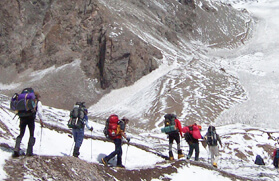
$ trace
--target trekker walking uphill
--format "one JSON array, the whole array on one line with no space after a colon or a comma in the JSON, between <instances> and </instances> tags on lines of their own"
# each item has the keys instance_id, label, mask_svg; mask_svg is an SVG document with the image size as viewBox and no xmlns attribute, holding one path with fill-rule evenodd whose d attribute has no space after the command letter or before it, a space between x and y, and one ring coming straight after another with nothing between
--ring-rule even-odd
<instances>
[{"instance_id":1,"label":"trekker walking uphill","mask_svg":"<svg viewBox=\"0 0 279 181\"><path fill-rule=\"evenodd\" d=\"M29 156L33 156L33 147L35 143L34 131L35 129L35 120L37 115L39 117L41 126L43 127L42 102L39 100L40 96L39 93L34 91L32 88L26 88L22 90L21 94L15 94L12 98L10 106L12 110L16 111L20 119L20 123L19 127L20 129L20 133L18 137L16 138L16 142L14 150L12 157L17 157L21 155L20 151L20 147L21 141L25 133L26 126L28 126L30 134L26 155Z\"/></svg>"},{"instance_id":2,"label":"trekker walking uphill","mask_svg":"<svg viewBox=\"0 0 279 181\"><path fill-rule=\"evenodd\" d=\"M194 123L193 125L189 126L183 127L183 132L185 133L184 135L185 139L188 144L190 148L189 147L189 152L187 156L187 159L190 159L192 155L194 150L195 150L195 161L199 161L199 140L197 140L202 138L202 137L200 133L201 127L201 126Z\"/></svg>"},{"instance_id":3,"label":"trekker walking uphill","mask_svg":"<svg viewBox=\"0 0 279 181\"><path fill-rule=\"evenodd\" d=\"M180 135L182 138L182 131L181 122L177 119L175 114L167 114L163 117L165 118L164 125L165 123L165 127L160 130L168 135L169 143L169 160L174 160L174 158L172 150L173 141L175 140L177 144L178 155L178 159L183 158L181 157L185 157L184 156L180 147Z\"/></svg>"},{"instance_id":4,"label":"trekker walking uphill","mask_svg":"<svg viewBox=\"0 0 279 181\"><path fill-rule=\"evenodd\" d=\"M222 143L220 137L216 132L216 128L213 126L209 126L206 135L204 137L208 146L209 146L209 151L211 155L211 164L215 167L217 168L217 165L219 153L218 142L221 147L222 147Z\"/></svg>"},{"instance_id":5,"label":"trekker walking uphill","mask_svg":"<svg viewBox=\"0 0 279 181\"><path fill-rule=\"evenodd\" d=\"M102 159L103 164L107 166L110 159L117 155L117 164L116 166L121 168L125 168L125 167L122 163L122 137L124 137L128 142L129 143L130 142L130 138L126 136L125 129L129 121L128 119L124 117L120 120L119 119L117 115L114 114L110 116L109 117L106 122L106 127L105 125L104 133L107 138L112 139L115 145L115 150L112 152L107 156L103 158Z\"/></svg>"},{"instance_id":6,"label":"trekker walking uphill","mask_svg":"<svg viewBox=\"0 0 279 181\"><path fill-rule=\"evenodd\" d=\"M279 163L279 148L276 148L273 152L273 165L274 165L276 169L278 169Z\"/></svg>"},{"instance_id":7,"label":"trekker walking uphill","mask_svg":"<svg viewBox=\"0 0 279 181\"><path fill-rule=\"evenodd\" d=\"M80 154L79 150L82 144L84 136L84 127L86 126L88 130L93 131L93 127L90 127L88 124L88 115L87 117L88 111L83 103L85 102L77 102L74 106L73 110L70 113L70 119L68 123L68 127L71 128L72 128L72 132L74 139L75 144L73 154L74 157L78 157Z\"/></svg>"}]
</instances>

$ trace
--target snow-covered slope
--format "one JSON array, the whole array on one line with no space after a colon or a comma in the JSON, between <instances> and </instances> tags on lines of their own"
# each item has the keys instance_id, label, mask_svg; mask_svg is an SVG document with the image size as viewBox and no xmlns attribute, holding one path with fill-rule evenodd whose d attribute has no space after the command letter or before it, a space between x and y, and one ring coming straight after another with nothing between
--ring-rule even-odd
<instances>
[{"instance_id":1,"label":"snow-covered slope","mask_svg":"<svg viewBox=\"0 0 279 181\"><path fill-rule=\"evenodd\" d=\"M173 180L181 180L187 174L191 175L198 180L202 180L206 178L221 180L239 177L240 180L249 178L256 179L262 174L262 179L275 179L277 172L271 164L271 153L276 142L275 140L279 135L279 131L268 129L263 129L240 124L233 124L224 126L216 127L222 139L223 145L221 152L219 166L218 170L210 166L209 160L208 149L200 143L200 162L188 161L184 159L179 162L164 161L168 154L168 143L167 136L161 133L147 132L139 134L131 134L128 126L128 135L132 137L130 147L126 144L122 145L123 151L123 163L129 171L125 172L129 175L136 171L157 169L155 168L161 168L160 177L155 176L150 178L155 178L159 179L166 178L170 178ZM68 111L44 106L44 111L46 127L41 129L38 122L36 123L35 136L37 139L34 148L34 153L38 155L34 157L34 162L41 163L37 159L42 159L46 163L48 159L50 164L56 164L57 159L63 159L58 157L66 157L71 156L73 149L73 142L70 131L67 127ZM11 156L16 137L19 132L17 116L14 120L14 114L8 110L8 100L1 104L0 113L0 127L1 167L0 171L1 179L20 177L20 175L12 175L7 170L11 165L14 170L18 170L16 164L23 165L25 172L22 178L29 179L36 179L40 178L40 172L28 164L33 158L12 159ZM81 152L80 159L93 164L102 167L99 163L101 157L110 153L114 148L113 143L107 141L103 134L104 125L97 123L92 119L88 123L94 127L93 133L86 131L86 135L80 151ZM265 160L266 166L259 167L254 165L254 159L259 153ZM25 151L27 144L29 135L27 131L21 146ZM187 154L189 148L184 139L182 145L183 153ZM50 168L45 173L44 178L52 178L50 174L54 171ZM139 175L138 177L145 179L150 177ZM168 168L175 171L166 171L161 169ZM206 129L204 128L201 134L205 134ZM79 174L74 178L82 178ZM177 158L176 150L173 155ZM1 96L2 101L7 98ZM116 178L119 176L111 175ZM199 176L195 175L200 172ZM56 156L52 158L48 156ZM72 179L69 175L68 179ZM86 180L91 180L87 177ZM74 162L74 158L71 162Z\"/></svg>"},{"instance_id":2,"label":"snow-covered slope","mask_svg":"<svg viewBox=\"0 0 279 181\"><path fill-rule=\"evenodd\" d=\"M236 8L246 8L257 21L253 30L253 37L238 48L227 47L222 49L214 47L208 42L201 40L184 43L188 51L179 50L168 43L165 44L154 39L149 35L138 34L162 49L164 56L160 67L131 86L113 91L101 98L99 102L91 106L89 110L91 116L90 123L94 128L93 136L88 130L81 149L81 159L96 166L96 170L105 169L108 177L120 180L125 178L125 173L104 167L97 162L101 155L110 153L115 146L111 143L106 141L102 132L104 125L104 121L109 114L116 113L122 116L126 116L131 120L128 131L132 137L131 146L123 145L123 160L127 168L127 180L135 174L140 178L149 180L151 174L147 176L141 172L147 171L159 172L151 178L161 180L165 179L180 180L185 179L185 175L196 178L196 180L224 180L228 179L249 180L278 180L278 172L273 168L271 156L273 150L276 146L276 140L279 136L278 109L278 63L277 59L278 45L278 2L273 0L243 1L236 1L230 0L223 3L230 3ZM208 150L200 144L200 162L186 161L169 162L164 159L168 152L168 142L166 136L159 131L163 120L162 116L167 112L175 112L184 125L193 121L198 122L202 125L204 134L208 125L213 124L218 125L217 130L221 137L223 144L220 157L219 169L213 169L210 165L208 159ZM24 158L12 161L11 156L16 137L19 132L17 117L13 120L14 114L8 110L9 97L1 95L0 122L0 162L1 166L0 173L1 179L20 176L30 180L41 179L42 175L27 163L32 160L37 163L40 157ZM46 128L40 129L39 124L36 124L36 134L37 141L33 151L46 161L57 164L61 162L46 156L56 156L63 157L71 155L73 139L69 137L70 132L66 125L70 111L44 106ZM264 158L266 165L261 167L254 165L254 158L259 154ZM44 176L50 180L54 179L49 169L45 171ZM16 163L25 168L24 176L17 170ZM187 153L189 148L185 141L182 142L183 153ZM18 86L16 84L4 85L1 89L7 89ZM26 147L28 136L27 131L21 146ZM20 173L19 175L14 175L7 170L12 168ZM81 178L77 173L74 177L68 177L68 179ZM189 49L197 53L189 55ZM75 158L69 158L72 163ZM38 72L41 76L44 72Z\"/></svg>"}]
</instances>

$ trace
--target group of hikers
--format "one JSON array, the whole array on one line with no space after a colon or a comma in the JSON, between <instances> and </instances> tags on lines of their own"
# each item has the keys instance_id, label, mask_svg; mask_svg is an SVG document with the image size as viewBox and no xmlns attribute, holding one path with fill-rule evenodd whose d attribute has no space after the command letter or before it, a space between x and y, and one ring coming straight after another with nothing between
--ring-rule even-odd
<instances>
[{"instance_id":1,"label":"group of hikers","mask_svg":"<svg viewBox=\"0 0 279 181\"><path fill-rule=\"evenodd\" d=\"M174 160L173 149L172 147L175 139L177 146L178 159L185 157L180 146L181 138L185 138L185 139L189 146L189 151L186 158L188 161L192 156L192 155L195 150L195 161L199 161L199 140L207 142L211 158L211 164L217 168L217 165L219 153L218 143L222 148L222 143L220 137L216 132L216 128L213 126L209 126L205 135L203 137L200 132L201 126L195 123L189 126L182 127L180 122L177 118L175 114L166 114L164 117L164 126L161 130L161 132L166 133L169 141L169 160ZM20 134L17 136L15 146L13 152L12 157L17 157L23 154L20 148L20 144L25 132L26 126L28 126L30 134L26 154L28 156L33 156L33 147L35 143L34 131L35 129L35 119L38 118L42 127L44 126L42 110L42 104L40 100L40 94L31 88L24 88L20 94L15 93L11 100L10 109L15 111L20 119L19 129L20 127ZM117 167L126 168L122 163L122 138L126 139L129 144L131 138L126 136L125 129L129 121L130 120L124 117L121 120L117 115L113 114L106 120L106 124L104 129L104 133L106 137L112 140L115 145L115 150L108 155L102 158L101 160L104 165L108 165L109 161L114 157L117 156ZM93 127L88 125L88 111L83 102L77 102L74 106L73 110L70 113L70 118L67 125L70 129L71 127L75 145L73 152L73 157L78 157L80 154L79 150L82 144L84 136L84 131L85 125L92 133ZM273 165L278 169L279 155L279 148L274 150L273 157ZM263 161L261 162L256 160L255 164L261 165Z\"/></svg>"},{"instance_id":2,"label":"group of hikers","mask_svg":"<svg viewBox=\"0 0 279 181\"><path fill-rule=\"evenodd\" d=\"M189 146L189 151L186 158L188 161L192 156L192 155L195 150L195 161L199 161L199 140L202 139L206 140L207 145L209 146L209 150L211 157L211 162L214 167L217 167L218 158L219 154L218 143L216 142L220 142L219 143L222 148L222 145L220 137L216 132L216 130L214 126L209 126L207 133L203 136L200 134L201 126L194 123L193 125L187 126L186 126L182 128L181 123L176 117L176 115L172 114L167 114L164 116L165 120L164 122L165 126L165 127L160 130L168 135L169 143L169 160L174 160L172 149L173 141L175 140L177 144L177 147L178 159L183 158L184 156L180 147L180 137L184 137Z\"/></svg>"}]
</instances>

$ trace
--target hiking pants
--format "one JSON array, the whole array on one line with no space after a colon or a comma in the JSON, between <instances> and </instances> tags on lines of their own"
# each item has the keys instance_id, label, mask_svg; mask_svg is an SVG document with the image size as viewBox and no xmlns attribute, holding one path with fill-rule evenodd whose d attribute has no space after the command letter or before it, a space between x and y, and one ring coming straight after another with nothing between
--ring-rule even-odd
<instances>
[{"instance_id":1,"label":"hiking pants","mask_svg":"<svg viewBox=\"0 0 279 181\"><path fill-rule=\"evenodd\" d=\"M28 116L30 117L26 117L20 118L20 126L19 124L20 129L20 133L18 137L18 138L22 139L25 133L26 126L28 126L30 134L30 139L32 136L32 138L34 137L35 123L35 117L33 116Z\"/></svg>"},{"instance_id":2,"label":"hiking pants","mask_svg":"<svg viewBox=\"0 0 279 181\"><path fill-rule=\"evenodd\" d=\"M189 152L187 158L188 159L190 159L193 153L193 150L195 150L195 161L198 161L199 159L199 143L192 143L188 146L190 146Z\"/></svg>"},{"instance_id":3,"label":"hiking pants","mask_svg":"<svg viewBox=\"0 0 279 181\"><path fill-rule=\"evenodd\" d=\"M176 141L177 145L177 150L180 150L180 137L178 132L174 132L176 133L170 133L169 136L169 151L172 151L172 146L174 139Z\"/></svg>"},{"instance_id":4,"label":"hiking pants","mask_svg":"<svg viewBox=\"0 0 279 181\"><path fill-rule=\"evenodd\" d=\"M108 161L116 155L117 155L117 165L122 165L122 139L114 139L115 149L111 154L106 157L107 161Z\"/></svg>"},{"instance_id":5,"label":"hiking pants","mask_svg":"<svg viewBox=\"0 0 279 181\"><path fill-rule=\"evenodd\" d=\"M219 151L218 146L209 146L209 150L211 157L211 164L219 162L218 161Z\"/></svg>"},{"instance_id":6,"label":"hiking pants","mask_svg":"<svg viewBox=\"0 0 279 181\"><path fill-rule=\"evenodd\" d=\"M74 138L75 146L75 148L80 148L82 144L84 136L84 128L81 128L77 129L72 129L72 133Z\"/></svg>"},{"instance_id":7,"label":"hiking pants","mask_svg":"<svg viewBox=\"0 0 279 181\"><path fill-rule=\"evenodd\" d=\"M273 165L276 167L274 168L278 168L279 158L274 158L273 163Z\"/></svg>"}]
</instances>

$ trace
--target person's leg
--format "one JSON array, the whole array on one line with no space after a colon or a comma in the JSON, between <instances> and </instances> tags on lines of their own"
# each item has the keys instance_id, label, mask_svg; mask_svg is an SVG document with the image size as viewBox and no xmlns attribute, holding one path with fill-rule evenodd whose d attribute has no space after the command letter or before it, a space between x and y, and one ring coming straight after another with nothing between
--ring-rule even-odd
<instances>
[{"instance_id":1,"label":"person's leg","mask_svg":"<svg viewBox=\"0 0 279 181\"><path fill-rule=\"evenodd\" d=\"M117 153L118 139L114 139L115 148L116 149L107 156L103 158L102 159L102 163L103 161L104 165L107 165L110 159L112 159Z\"/></svg>"},{"instance_id":2,"label":"person's leg","mask_svg":"<svg viewBox=\"0 0 279 181\"><path fill-rule=\"evenodd\" d=\"M214 162L214 155L213 146L209 146L210 158L212 166Z\"/></svg>"},{"instance_id":3,"label":"person's leg","mask_svg":"<svg viewBox=\"0 0 279 181\"><path fill-rule=\"evenodd\" d=\"M25 131L27 123L26 119L22 118L20 118L20 123L19 127L20 129L20 133L18 137L16 138L16 142L13 154L12 156L14 157L18 157L19 156L20 146L21 141L25 133Z\"/></svg>"},{"instance_id":4,"label":"person's leg","mask_svg":"<svg viewBox=\"0 0 279 181\"><path fill-rule=\"evenodd\" d=\"M82 144L84 136L84 129L76 129L76 140L74 149L73 156L78 157L80 154L79 150Z\"/></svg>"},{"instance_id":5,"label":"person's leg","mask_svg":"<svg viewBox=\"0 0 279 181\"><path fill-rule=\"evenodd\" d=\"M194 143L193 143L189 144L190 149L189 147L189 152L187 158L188 159L190 159L193 153L194 147Z\"/></svg>"},{"instance_id":6,"label":"person's leg","mask_svg":"<svg viewBox=\"0 0 279 181\"><path fill-rule=\"evenodd\" d=\"M122 164L122 141L123 140L119 139L117 140L116 141L116 146L117 160L117 166L124 167Z\"/></svg>"},{"instance_id":7,"label":"person's leg","mask_svg":"<svg viewBox=\"0 0 279 181\"><path fill-rule=\"evenodd\" d=\"M72 129L72 133L74 140L74 142L76 142L77 136L77 129Z\"/></svg>"},{"instance_id":8,"label":"person's leg","mask_svg":"<svg viewBox=\"0 0 279 181\"><path fill-rule=\"evenodd\" d=\"M183 158L181 157L185 157L184 156L181 149L180 142L180 138L179 133L177 133L174 139L175 139L175 140L177 144L178 155L178 159Z\"/></svg>"},{"instance_id":9,"label":"person's leg","mask_svg":"<svg viewBox=\"0 0 279 181\"><path fill-rule=\"evenodd\" d=\"M195 155L195 161L199 161L199 144L198 143L194 143Z\"/></svg>"},{"instance_id":10,"label":"person's leg","mask_svg":"<svg viewBox=\"0 0 279 181\"><path fill-rule=\"evenodd\" d=\"M216 167L217 167L218 160L219 152L218 146L213 146L213 151L212 149L213 153L213 166Z\"/></svg>"},{"instance_id":11,"label":"person's leg","mask_svg":"<svg viewBox=\"0 0 279 181\"><path fill-rule=\"evenodd\" d=\"M175 139L173 134L169 134L169 160L174 160L172 149L172 147L174 139Z\"/></svg>"},{"instance_id":12,"label":"person's leg","mask_svg":"<svg viewBox=\"0 0 279 181\"><path fill-rule=\"evenodd\" d=\"M273 164L277 170L278 167L279 158L278 160L278 158L274 158L273 163Z\"/></svg>"},{"instance_id":13,"label":"person's leg","mask_svg":"<svg viewBox=\"0 0 279 181\"><path fill-rule=\"evenodd\" d=\"M28 145L27 150L27 156L32 156L33 154L33 147L35 143L34 133L35 127L35 118L31 117L30 117L28 122L28 126L30 134Z\"/></svg>"}]
</instances>

